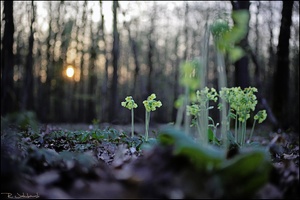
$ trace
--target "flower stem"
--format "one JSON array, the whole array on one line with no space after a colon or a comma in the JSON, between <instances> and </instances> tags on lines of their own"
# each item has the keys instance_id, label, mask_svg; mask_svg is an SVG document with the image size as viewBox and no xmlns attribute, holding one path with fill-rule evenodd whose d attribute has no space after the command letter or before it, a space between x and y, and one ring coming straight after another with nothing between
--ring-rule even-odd
<instances>
[{"instance_id":1,"label":"flower stem","mask_svg":"<svg viewBox=\"0 0 300 200\"><path fill-rule=\"evenodd\" d=\"M251 141L252 137L252 136L256 122L256 120L254 120L254 121L250 135L249 139L249 143Z\"/></svg>"},{"instance_id":2,"label":"flower stem","mask_svg":"<svg viewBox=\"0 0 300 200\"><path fill-rule=\"evenodd\" d=\"M131 136L133 139L134 135L134 111L132 107L131 112L131 126L132 132Z\"/></svg>"},{"instance_id":3,"label":"flower stem","mask_svg":"<svg viewBox=\"0 0 300 200\"><path fill-rule=\"evenodd\" d=\"M145 120L146 120L145 127L145 141L148 141L148 134L149 128L150 116L150 112L146 111Z\"/></svg>"},{"instance_id":4,"label":"flower stem","mask_svg":"<svg viewBox=\"0 0 300 200\"><path fill-rule=\"evenodd\" d=\"M237 139L238 125L238 119L237 121L238 116L236 113L235 122L235 135L234 133L235 137L235 143L237 143Z\"/></svg>"}]
</instances>

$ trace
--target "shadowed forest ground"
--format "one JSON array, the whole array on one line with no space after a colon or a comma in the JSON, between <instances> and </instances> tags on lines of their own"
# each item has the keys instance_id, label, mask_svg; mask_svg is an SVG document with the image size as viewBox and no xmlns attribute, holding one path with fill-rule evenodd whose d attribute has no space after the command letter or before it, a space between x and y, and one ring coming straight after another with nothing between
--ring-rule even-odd
<instances>
[{"instance_id":1,"label":"shadowed forest ground","mask_svg":"<svg viewBox=\"0 0 300 200\"><path fill-rule=\"evenodd\" d=\"M73 145L71 141L66 140L65 136L57 136L55 140L45 137L54 133L74 133L78 131L90 131L96 128L103 129L110 127L118 131L130 134L131 130L131 125L118 125L102 124L98 127L84 124L49 124L43 126L40 131L44 136L43 141L29 137L22 137L23 145L15 146L12 138L4 136L17 131L14 127L2 132L1 139L1 198L46 198L50 199L61 198L80 198L84 199L91 198L105 199L126 198L135 198L139 199L148 198L182 199L189 198L195 199L210 198L252 198L267 199L299 198L299 133L274 133L267 127L260 126L256 131L253 139L263 145L268 146L271 154L273 168L269 179L267 183L250 196L239 196L238 191L224 192L220 185L211 184L215 182L214 177L206 176L192 166L186 158L174 155L171 148L158 145L151 149L140 151L132 147L128 147L128 143L118 137L111 142L100 142L91 147L86 147L87 151L83 151L79 154L69 154L76 157L76 162L72 159L63 162L55 160L57 155ZM150 127L150 137L156 136L163 125L156 124ZM144 135L144 124L135 124L135 134ZM233 185L236 178L232 177ZM69 156L65 151L65 158Z\"/></svg>"}]
</instances>

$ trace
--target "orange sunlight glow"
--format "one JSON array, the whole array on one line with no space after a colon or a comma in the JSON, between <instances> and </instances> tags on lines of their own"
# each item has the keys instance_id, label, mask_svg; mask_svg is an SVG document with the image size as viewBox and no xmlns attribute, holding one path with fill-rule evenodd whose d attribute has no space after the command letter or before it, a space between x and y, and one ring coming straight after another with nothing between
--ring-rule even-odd
<instances>
[{"instance_id":1,"label":"orange sunlight glow","mask_svg":"<svg viewBox=\"0 0 300 200\"><path fill-rule=\"evenodd\" d=\"M74 75L75 71L73 67L74 66L69 65L66 70L66 73L67 77L72 78Z\"/></svg>"}]
</instances>

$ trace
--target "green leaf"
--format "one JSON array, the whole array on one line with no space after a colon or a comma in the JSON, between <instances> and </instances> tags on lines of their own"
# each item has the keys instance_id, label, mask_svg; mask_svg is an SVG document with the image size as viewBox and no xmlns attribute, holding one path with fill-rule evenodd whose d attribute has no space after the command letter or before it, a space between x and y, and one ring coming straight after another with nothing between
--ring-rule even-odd
<instances>
[{"instance_id":1,"label":"green leaf","mask_svg":"<svg viewBox=\"0 0 300 200\"><path fill-rule=\"evenodd\" d=\"M209 142L212 142L216 144L220 145L220 142L216 136L215 138L215 135L213 131L211 131L213 130L209 128L208 131L208 138Z\"/></svg>"},{"instance_id":2,"label":"green leaf","mask_svg":"<svg viewBox=\"0 0 300 200\"><path fill-rule=\"evenodd\" d=\"M228 49L229 58L232 63L236 62L237 61L242 58L245 54L244 50L240 47L236 46L236 47Z\"/></svg>"},{"instance_id":3,"label":"green leaf","mask_svg":"<svg viewBox=\"0 0 300 200\"><path fill-rule=\"evenodd\" d=\"M250 15L248 11L244 10L236 10L232 12L232 17L233 21L237 24L235 25L243 27L247 26L247 22L249 21Z\"/></svg>"},{"instance_id":4,"label":"green leaf","mask_svg":"<svg viewBox=\"0 0 300 200\"><path fill-rule=\"evenodd\" d=\"M188 136L183 132L173 127L170 127L163 129L159 135L159 140L162 144L169 145L174 145L174 155L183 155L189 157L192 163L194 163L197 168L202 169L213 168L217 168L222 161L224 157L224 153L222 150L214 148L213 146L207 145L201 145L195 142L192 138Z\"/></svg>"},{"instance_id":5,"label":"green leaf","mask_svg":"<svg viewBox=\"0 0 300 200\"><path fill-rule=\"evenodd\" d=\"M208 132L208 139L209 141L213 141L215 137L214 138L214 133L213 132L209 127Z\"/></svg>"},{"instance_id":6,"label":"green leaf","mask_svg":"<svg viewBox=\"0 0 300 200\"><path fill-rule=\"evenodd\" d=\"M232 159L228 160L222 164L222 169L218 173L223 184L224 188L228 193L227 195L233 198L243 197L247 196L250 197L269 180L269 176L272 166L268 156L265 150L257 149L252 149L247 152L242 152L236 156Z\"/></svg>"}]
</instances>

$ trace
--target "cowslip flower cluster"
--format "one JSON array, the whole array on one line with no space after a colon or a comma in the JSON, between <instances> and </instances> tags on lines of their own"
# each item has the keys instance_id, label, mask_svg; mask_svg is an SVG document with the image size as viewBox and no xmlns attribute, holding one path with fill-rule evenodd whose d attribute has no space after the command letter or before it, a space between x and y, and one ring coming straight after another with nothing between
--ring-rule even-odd
<instances>
[{"instance_id":1,"label":"cowslip flower cluster","mask_svg":"<svg viewBox=\"0 0 300 200\"><path fill-rule=\"evenodd\" d=\"M235 112L238 120L242 122L244 122L248 119L250 118L250 111L254 111L257 103L256 95L253 93L258 91L255 87L250 87L246 88L243 90L239 87L233 87L231 88L222 88L220 92L220 98L224 99L230 105L230 109Z\"/></svg>"},{"instance_id":2,"label":"cowslip flower cluster","mask_svg":"<svg viewBox=\"0 0 300 200\"><path fill-rule=\"evenodd\" d=\"M154 100L156 99L156 95L154 93L150 95L147 99L148 100L144 100L143 103L147 112L154 111L155 111L157 107L161 107L162 105L161 101Z\"/></svg>"},{"instance_id":3,"label":"cowslip flower cluster","mask_svg":"<svg viewBox=\"0 0 300 200\"><path fill-rule=\"evenodd\" d=\"M198 89L196 92L196 102L193 104L189 106L187 106L187 114L190 115L197 117L198 116L201 109L211 109L208 106L209 101L211 100L215 102L216 102L218 98L216 97L218 96L217 92L214 88L208 89L210 88L206 87L200 91Z\"/></svg>"},{"instance_id":4,"label":"cowslip flower cluster","mask_svg":"<svg viewBox=\"0 0 300 200\"><path fill-rule=\"evenodd\" d=\"M239 142L241 146L245 143L246 127L246 122L250 117L250 112L255 110L255 108L258 102L255 94L254 93L258 91L256 87L248 87L243 89L243 90L239 87L234 87L232 88L222 88L219 95L223 100L229 104L229 120L234 117L235 121L235 142ZM267 114L265 110L260 110L254 117L254 121L249 140L250 142L253 132L256 121L261 124L266 118ZM238 134L238 132L241 133L242 134Z\"/></svg>"},{"instance_id":5,"label":"cowslip flower cluster","mask_svg":"<svg viewBox=\"0 0 300 200\"><path fill-rule=\"evenodd\" d=\"M126 108L129 108L127 109L131 110L131 120L132 132L131 137L134 137L134 113L133 109L138 107L136 103L134 101L132 97L133 96L128 96L126 97L124 102L121 102L121 105Z\"/></svg>"},{"instance_id":6,"label":"cowslip flower cluster","mask_svg":"<svg viewBox=\"0 0 300 200\"><path fill-rule=\"evenodd\" d=\"M259 124L260 123L261 123L266 119L267 115L266 110L260 110L254 117L254 121L250 135L249 140L250 141L251 141L254 129L256 122L257 120Z\"/></svg>"},{"instance_id":7,"label":"cowslip flower cluster","mask_svg":"<svg viewBox=\"0 0 300 200\"><path fill-rule=\"evenodd\" d=\"M131 110L131 109L136 108L138 107L136 103L134 101L132 97L133 96L128 96L126 97L124 102L121 102L121 104L122 106Z\"/></svg>"},{"instance_id":8,"label":"cowslip flower cluster","mask_svg":"<svg viewBox=\"0 0 300 200\"><path fill-rule=\"evenodd\" d=\"M254 120L258 120L258 123L261 123L266 119L267 115L266 110L261 110L254 116Z\"/></svg>"}]
</instances>

